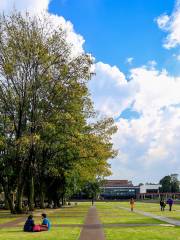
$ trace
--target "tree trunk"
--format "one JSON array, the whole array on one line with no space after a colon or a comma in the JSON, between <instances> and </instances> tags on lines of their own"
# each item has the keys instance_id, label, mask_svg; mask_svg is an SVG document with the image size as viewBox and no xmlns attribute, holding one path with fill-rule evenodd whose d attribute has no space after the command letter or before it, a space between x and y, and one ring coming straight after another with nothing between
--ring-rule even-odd
<instances>
[{"instance_id":1,"label":"tree trunk","mask_svg":"<svg viewBox=\"0 0 180 240\"><path fill-rule=\"evenodd\" d=\"M63 207L64 206L66 202L65 199L65 194L63 193L61 197L61 202Z\"/></svg>"},{"instance_id":2,"label":"tree trunk","mask_svg":"<svg viewBox=\"0 0 180 240\"><path fill-rule=\"evenodd\" d=\"M10 210L9 204L7 198L5 196L4 205L4 209L6 210Z\"/></svg>"},{"instance_id":3,"label":"tree trunk","mask_svg":"<svg viewBox=\"0 0 180 240\"><path fill-rule=\"evenodd\" d=\"M34 210L34 177L32 176L30 176L29 187L29 210L32 211Z\"/></svg>"},{"instance_id":4,"label":"tree trunk","mask_svg":"<svg viewBox=\"0 0 180 240\"><path fill-rule=\"evenodd\" d=\"M23 199L23 195L24 185L21 183L20 178L19 176L19 178L17 191L16 200L16 211L17 213L21 213L23 212L22 203Z\"/></svg>"},{"instance_id":5,"label":"tree trunk","mask_svg":"<svg viewBox=\"0 0 180 240\"><path fill-rule=\"evenodd\" d=\"M13 213L15 212L13 199L10 192L8 187L8 183L4 181L2 181L2 185L4 193L5 199L5 208L6 206L8 210L9 208L12 214Z\"/></svg>"},{"instance_id":6,"label":"tree trunk","mask_svg":"<svg viewBox=\"0 0 180 240\"><path fill-rule=\"evenodd\" d=\"M44 199L44 194L42 184L40 186L40 208L43 209L45 208Z\"/></svg>"}]
</instances>

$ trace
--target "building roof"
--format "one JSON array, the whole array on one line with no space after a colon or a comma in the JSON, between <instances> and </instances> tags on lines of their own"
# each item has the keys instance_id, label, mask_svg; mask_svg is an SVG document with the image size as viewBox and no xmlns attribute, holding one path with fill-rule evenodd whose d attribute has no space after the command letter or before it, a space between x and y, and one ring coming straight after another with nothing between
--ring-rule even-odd
<instances>
[{"instance_id":1,"label":"building roof","mask_svg":"<svg viewBox=\"0 0 180 240\"><path fill-rule=\"evenodd\" d=\"M104 187L129 187L133 186L132 182L127 180L106 180L104 184Z\"/></svg>"}]
</instances>

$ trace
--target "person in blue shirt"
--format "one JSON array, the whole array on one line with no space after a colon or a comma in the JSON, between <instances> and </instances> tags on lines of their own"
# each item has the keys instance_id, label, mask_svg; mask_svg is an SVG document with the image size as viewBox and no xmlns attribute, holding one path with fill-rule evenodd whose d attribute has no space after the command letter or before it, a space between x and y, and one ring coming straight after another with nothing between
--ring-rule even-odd
<instances>
[{"instance_id":1,"label":"person in blue shirt","mask_svg":"<svg viewBox=\"0 0 180 240\"><path fill-rule=\"evenodd\" d=\"M51 225L49 219L48 219L46 214L44 212L42 215L42 222L41 227L41 231L46 231L50 230Z\"/></svg>"},{"instance_id":2,"label":"person in blue shirt","mask_svg":"<svg viewBox=\"0 0 180 240\"><path fill-rule=\"evenodd\" d=\"M24 225L24 231L27 232L32 232L33 230L33 228L35 225L33 218L33 217L31 214L27 219Z\"/></svg>"}]
</instances>

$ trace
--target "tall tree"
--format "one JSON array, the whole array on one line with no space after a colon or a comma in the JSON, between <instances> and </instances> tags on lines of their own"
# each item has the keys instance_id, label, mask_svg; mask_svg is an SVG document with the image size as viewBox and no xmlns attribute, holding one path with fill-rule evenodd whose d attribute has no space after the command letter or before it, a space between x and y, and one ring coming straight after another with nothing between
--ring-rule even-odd
<instances>
[{"instance_id":1,"label":"tall tree","mask_svg":"<svg viewBox=\"0 0 180 240\"><path fill-rule=\"evenodd\" d=\"M67 43L66 34L60 27L54 28L52 21L46 16L42 17L33 17L28 14L24 15L16 12L9 16L0 16L0 145L1 149L0 156L0 166L3 169L0 180L2 185L4 184L4 191L10 192L8 186L16 190L16 212L22 212L22 201L25 188L28 197L30 210L34 209L34 195L38 188L41 201L41 207L44 207L44 199L48 194L47 190L54 189L53 200L57 206L61 197L64 202L64 197L68 192L67 188L71 178L74 174L80 179L94 179L98 176L104 176L110 174L109 167L107 160L115 155L115 151L112 150L111 135L116 132L116 128L112 119L106 119L90 124L88 122L89 117L92 120L94 116L94 112L88 89L87 84L91 77L91 72L92 58L87 54L83 53L78 56L74 56L72 46Z\"/></svg>"},{"instance_id":2,"label":"tall tree","mask_svg":"<svg viewBox=\"0 0 180 240\"><path fill-rule=\"evenodd\" d=\"M159 183L163 186L160 189L160 191L165 192L171 192L169 193L179 192L179 183L178 179L173 178L173 177L169 175L164 177L163 177L160 181Z\"/></svg>"}]
</instances>

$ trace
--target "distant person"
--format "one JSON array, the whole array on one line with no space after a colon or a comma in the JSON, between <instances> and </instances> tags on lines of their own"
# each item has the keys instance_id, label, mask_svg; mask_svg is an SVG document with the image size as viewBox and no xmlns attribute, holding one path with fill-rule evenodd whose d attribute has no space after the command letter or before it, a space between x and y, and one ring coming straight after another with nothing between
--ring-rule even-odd
<instances>
[{"instance_id":1,"label":"distant person","mask_svg":"<svg viewBox=\"0 0 180 240\"><path fill-rule=\"evenodd\" d=\"M24 203L23 210L25 214L28 214L29 210L28 202L26 200Z\"/></svg>"},{"instance_id":2,"label":"distant person","mask_svg":"<svg viewBox=\"0 0 180 240\"><path fill-rule=\"evenodd\" d=\"M171 211L172 210L173 200L174 199L170 198L167 200L167 204L169 205L169 211Z\"/></svg>"},{"instance_id":3,"label":"distant person","mask_svg":"<svg viewBox=\"0 0 180 240\"><path fill-rule=\"evenodd\" d=\"M160 203L161 211L164 211L166 206L166 204L164 200L162 199L161 198Z\"/></svg>"},{"instance_id":4,"label":"distant person","mask_svg":"<svg viewBox=\"0 0 180 240\"><path fill-rule=\"evenodd\" d=\"M33 218L33 216L31 215L29 215L24 225L24 231L27 232L32 232L33 230L33 228L35 225Z\"/></svg>"},{"instance_id":5,"label":"distant person","mask_svg":"<svg viewBox=\"0 0 180 240\"><path fill-rule=\"evenodd\" d=\"M46 214L44 212L42 215L42 224L40 226L41 231L46 231L50 230L51 225L49 219L48 219Z\"/></svg>"},{"instance_id":6,"label":"distant person","mask_svg":"<svg viewBox=\"0 0 180 240\"><path fill-rule=\"evenodd\" d=\"M130 201L130 206L132 212L134 209L135 202L133 198L131 198Z\"/></svg>"},{"instance_id":7,"label":"distant person","mask_svg":"<svg viewBox=\"0 0 180 240\"><path fill-rule=\"evenodd\" d=\"M94 198L92 196L92 207L94 204Z\"/></svg>"}]
</instances>

